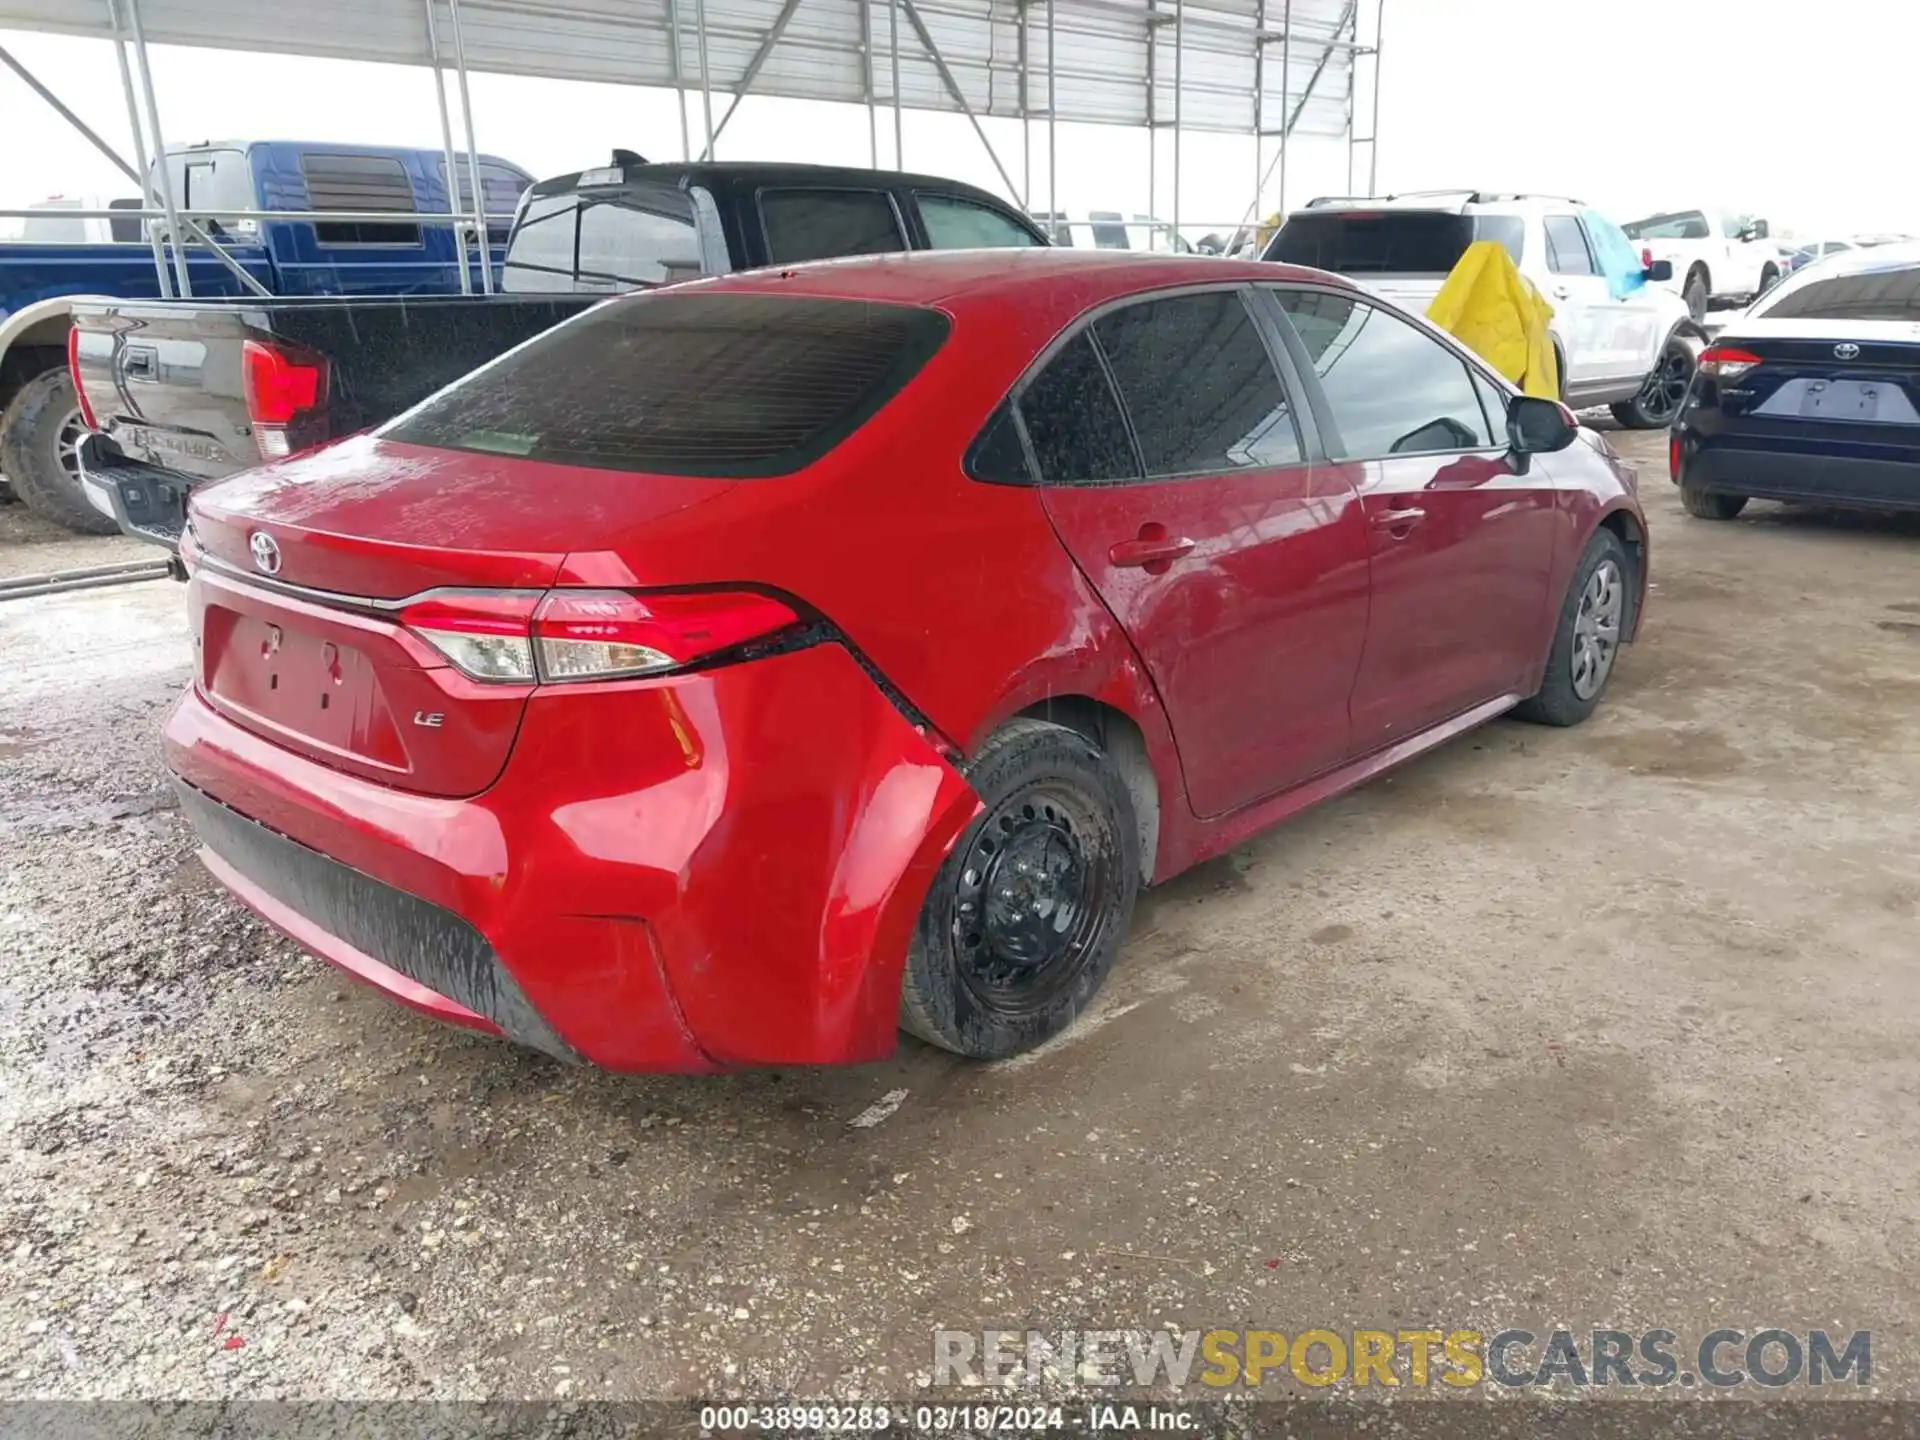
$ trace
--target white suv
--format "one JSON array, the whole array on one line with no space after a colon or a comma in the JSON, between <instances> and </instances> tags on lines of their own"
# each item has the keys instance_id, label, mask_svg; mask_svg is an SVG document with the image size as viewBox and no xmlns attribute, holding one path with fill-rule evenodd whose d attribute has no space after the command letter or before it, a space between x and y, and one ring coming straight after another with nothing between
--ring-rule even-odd
<instances>
[{"instance_id":1,"label":"white suv","mask_svg":"<svg viewBox=\"0 0 1920 1440\"><path fill-rule=\"evenodd\" d=\"M1550 330L1559 361L1562 398L1575 407L1609 404L1621 425L1661 429L1676 416L1706 338L1677 294L1653 282L1669 278L1664 264L1642 269L1637 249L1618 226L1577 201L1541 196L1450 191L1372 198L1323 198L1290 215L1261 258L1333 271L1355 280L1414 313L1423 313L1469 244L1485 239L1500 243L1555 310Z\"/></svg>"},{"instance_id":2,"label":"white suv","mask_svg":"<svg viewBox=\"0 0 1920 1440\"><path fill-rule=\"evenodd\" d=\"M1627 236L1652 260L1667 260L1673 269L1672 287L1683 296L1695 320L1702 320L1713 305L1743 306L1772 286L1785 271L1782 248L1770 238L1767 220L1707 207L1664 212L1631 222L1624 227Z\"/></svg>"}]
</instances>

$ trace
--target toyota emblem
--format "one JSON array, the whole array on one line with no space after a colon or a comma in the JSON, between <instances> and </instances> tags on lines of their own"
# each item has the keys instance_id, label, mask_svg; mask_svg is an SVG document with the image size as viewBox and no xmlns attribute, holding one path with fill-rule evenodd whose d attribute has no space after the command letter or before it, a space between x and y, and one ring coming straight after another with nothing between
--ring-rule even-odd
<instances>
[{"instance_id":1,"label":"toyota emblem","mask_svg":"<svg viewBox=\"0 0 1920 1440\"><path fill-rule=\"evenodd\" d=\"M267 575L277 574L281 568L282 560L280 548L272 536L265 532L255 531L250 538L250 552L256 568Z\"/></svg>"},{"instance_id":2,"label":"toyota emblem","mask_svg":"<svg viewBox=\"0 0 1920 1440\"><path fill-rule=\"evenodd\" d=\"M1861 352L1860 345L1850 342L1842 342L1834 346L1833 353L1836 359L1847 361L1857 359Z\"/></svg>"}]
</instances>

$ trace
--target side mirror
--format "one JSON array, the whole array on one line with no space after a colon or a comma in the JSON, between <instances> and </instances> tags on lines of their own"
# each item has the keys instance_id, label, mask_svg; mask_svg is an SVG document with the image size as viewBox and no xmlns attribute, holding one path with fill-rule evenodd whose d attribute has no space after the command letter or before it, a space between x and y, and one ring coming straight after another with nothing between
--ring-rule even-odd
<instances>
[{"instance_id":1,"label":"side mirror","mask_svg":"<svg viewBox=\"0 0 1920 1440\"><path fill-rule=\"evenodd\" d=\"M1646 279L1652 282L1667 282L1672 280L1674 275L1674 269L1671 261L1662 259L1654 261L1646 268L1645 273Z\"/></svg>"},{"instance_id":2,"label":"side mirror","mask_svg":"<svg viewBox=\"0 0 1920 1440\"><path fill-rule=\"evenodd\" d=\"M1557 452L1572 444L1578 434L1578 423L1571 411L1556 401L1523 395L1513 397L1508 405L1507 422L1511 452L1520 457Z\"/></svg>"}]
</instances>

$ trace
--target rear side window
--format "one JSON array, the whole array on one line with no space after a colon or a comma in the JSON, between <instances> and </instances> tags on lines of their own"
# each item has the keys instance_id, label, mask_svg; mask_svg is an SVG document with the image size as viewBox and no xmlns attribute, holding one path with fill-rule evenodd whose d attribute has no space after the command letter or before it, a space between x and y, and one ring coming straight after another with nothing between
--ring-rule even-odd
<instances>
[{"instance_id":1,"label":"rear side window","mask_svg":"<svg viewBox=\"0 0 1920 1440\"><path fill-rule=\"evenodd\" d=\"M509 237L511 220L521 195L531 182L527 176L494 162L481 161L480 165L481 189L488 222L489 244L505 244ZM457 185L452 189L458 192L454 208L461 214L471 214L473 209L472 184L468 167L463 162L456 167ZM444 159L439 166L443 187L446 182L446 167Z\"/></svg>"},{"instance_id":2,"label":"rear side window","mask_svg":"<svg viewBox=\"0 0 1920 1440\"><path fill-rule=\"evenodd\" d=\"M309 205L314 211L409 212L417 209L410 180L401 162L393 157L313 153L303 153L300 164L308 193ZM322 244L419 245L421 232L415 223L349 222L315 221L315 236Z\"/></svg>"},{"instance_id":3,"label":"rear side window","mask_svg":"<svg viewBox=\"0 0 1920 1440\"><path fill-rule=\"evenodd\" d=\"M1224 291L1175 296L1129 306L1099 318L1093 327L1133 426L1147 477L1177 476L1292 463L1302 458L1300 444L1286 396L1265 347L1237 292Z\"/></svg>"},{"instance_id":4,"label":"rear side window","mask_svg":"<svg viewBox=\"0 0 1920 1440\"><path fill-rule=\"evenodd\" d=\"M1031 232L1009 217L989 207L959 197L923 193L916 197L931 248L938 249L982 248L1031 248L1041 243Z\"/></svg>"},{"instance_id":5,"label":"rear side window","mask_svg":"<svg viewBox=\"0 0 1920 1440\"><path fill-rule=\"evenodd\" d=\"M1355 459L1492 448L1493 434L1465 362L1420 329L1377 307L1322 292L1278 290L1277 295L1310 355L1340 435L1342 456Z\"/></svg>"},{"instance_id":6,"label":"rear side window","mask_svg":"<svg viewBox=\"0 0 1920 1440\"><path fill-rule=\"evenodd\" d=\"M1499 243L1518 264L1524 253L1524 221L1514 216L1453 214L1411 211L1357 212L1300 212L1287 220L1261 257L1266 260L1321 269L1344 274L1444 274L1451 271L1470 244L1483 240Z\"/></svg>"},{"instance_id":7,"label":"rear side window","mask_svg":"<svg viewBox=\"0 0 1920 1440\"><path fill-rule=\"evenodd\" d=\"M511 239L503 267L502 288L513 293L548 291L621 291L699 277L703 272L700 238L693 201L685 192L670 186L633 186L601 199L569 193L533 199Z\"/></svg>"},{"instance_id":8,"label":"rear side window","mask_svg":"<svg viewBox=\"0 0 1920 1440\"><path fill-rule=\"evenodd\" d=\"M1128 229L1123 215L1118 212L1092 211L1089 216L1092 223L1090 229L1095 248L1125 250L1130 248Z\"/></svg>"},{"instance_id":9,"label":"rear side window","mask_svg":"<svg viewBox=\"0 0 1920 1440\"><path fill-rule=\"evenodd\" d=\"M1044 483L1107 483L1139 479L1141 472L1125 420L1088 331L1083 331L1065 345L1023 391L1018 406Z\"/></svg>"},{"instance_id":10,"label":"rear side window","mask_svg":"<svg viewBox=\"0 0 1920 1440\"><path fill-rule=\"evenodd\" d=\"M1663 213L1632 222L1623 227L1629 237L1637 240L1658 239L1707 239L1711 237L1711 228L1703 211Z\"/></svg>"},{"instance_id":11,"label":"rear side window","mask_svg":"<svg viewBox=\"0 0 1920 1440\"><path fill-rule=\"evenodd\" d=\"M723 478L749 478L788 474L823 456L869 419L918 372L944 341L950 325L940 312L905 306L766 295L669 293L612 301L554 329L459 381L378 432L387 439L447 449L513 456L587 468Z\"/></svg>"},{"instance_id":12,"label":"rear side window","mask_svg":"<svg viewBox=\"0 0 1920 1440\"><path fill-rule=\"evenodd\" d=\"M771 261L779 264L855 255L894 253L907 248L891 196L877 190L762 190L760 201Z\"/></svg>"},{"instance_id":13,"label":"rear side window","mask_svg":"<svg viewBox=\"0 0 1920 1440\"><path fill-rule=\"evenodd\" d=\"M1544 223L1550 273L1570 275L1590 275L1596 273L1585 235L1577 218L1571 215L1546 216Z\"/></svg>"},{"instance_id":14,"label":"rear side window","mask_svg":"<svg viewBox=\"0 0 1920 1440\"><path fill-rule=\"evenodd\" d=\"M1881 269L1830 274L1827 267L1806 273L1806 277L1774 291L1772 300L1764 299L1750 313L1768 319L1920 322L1920 266L1910 265ZM1854 264L1868 263L1865 256Z\"/></svg>"}]
</instances>

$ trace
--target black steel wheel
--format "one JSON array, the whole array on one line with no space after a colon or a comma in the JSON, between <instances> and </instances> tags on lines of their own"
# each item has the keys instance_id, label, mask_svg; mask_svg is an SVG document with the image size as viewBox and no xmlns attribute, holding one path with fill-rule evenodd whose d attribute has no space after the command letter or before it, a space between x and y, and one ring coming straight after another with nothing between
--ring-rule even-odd
<instances>
[{"instance_id":1,"label":"black steel wheel","mask_svg":"<svg viewBox=\"0 0 1920 1440\"><path fill-rule=\"evenodd\" d=\"M1049 722L1019 718L996 732L966 769L985 807L942 863L922 909L902 980L901 1027L935 1045L978 1059L1000 1058L1031 1048L1063 1030L1090 1002L1111 966L1126 930L1139 884L1138 834L1128 790L1110 760L1084 734Z\"/></svg>"}]
</instances>

